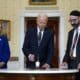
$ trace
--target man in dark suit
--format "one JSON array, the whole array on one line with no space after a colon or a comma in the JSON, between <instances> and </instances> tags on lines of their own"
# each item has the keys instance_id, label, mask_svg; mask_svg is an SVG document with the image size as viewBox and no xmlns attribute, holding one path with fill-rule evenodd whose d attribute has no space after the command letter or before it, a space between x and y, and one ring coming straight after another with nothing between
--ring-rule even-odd
<instances>
[{"instance_id":1,"label":"man in dark suit","mask_svg":"<svg viewBox=\"0 0 80 80\"><path fill-rule=\"evenodd\" d=\"M44 13L40 13L37 18L37 27L34 27L28 30L25 36L23 47L24 48L22 48L25 55L27 59L26 62L27 68L37 68L35 67L41 68L45 68L46 69L51 67L52 59L53 59L54 45L54 36L53 31L50 30L47 26L48 16Z\"/></svg>"},{"instance_id":2,"label":"man in dark suit","mask_svg":"<svg viewBox=\"0 0 80 80\"><path fill-rule=\"evenodd\" d=\"M70 18L69 22L70 22L73 28L73 29L69 31L68 35L68 39L67 46L66 53L63 60L63 64L61 65L66 66L70 69L80 69L80 11L76 10L73 10L70 14ZM78 77L79 77L79 78L75 79L77 80L80 80L80 77L76 76ZM80 74L79 74L77 75L80 75Z\"/></svg>"}]
</instances>

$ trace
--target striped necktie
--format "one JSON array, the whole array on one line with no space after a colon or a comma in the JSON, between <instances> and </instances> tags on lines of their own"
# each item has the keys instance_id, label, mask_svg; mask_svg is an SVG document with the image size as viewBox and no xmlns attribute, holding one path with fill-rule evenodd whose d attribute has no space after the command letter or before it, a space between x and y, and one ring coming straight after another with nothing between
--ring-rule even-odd
<instances>
[{"instance_id":1,"label":"striped necktie","mask_svg":"<svg viewBox=\"0 0 80 80\"><path fill-rule=\"evenodd\" d=\"M39 47L41 42L41 38L42 34L40 29L38 36L38 45Z\"/></svg>"}]
</instances>

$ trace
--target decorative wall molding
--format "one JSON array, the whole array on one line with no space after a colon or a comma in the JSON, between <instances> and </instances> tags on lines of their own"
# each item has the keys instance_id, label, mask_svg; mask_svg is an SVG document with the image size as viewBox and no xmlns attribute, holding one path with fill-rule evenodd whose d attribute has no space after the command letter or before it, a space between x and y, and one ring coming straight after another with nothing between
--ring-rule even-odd
<instances>
[{"instance_id":1,"label":"decorative wall molding","mask_svg":"<svg viewBox=\"0 0 80 80\"><path fill-rule=\"evenodd\" d=\"M25 10L59 10L59 7L57 6L52 6L54 7L48 6L29 6L31 7L26 7Z\"/></svg>"},{"instance_id":2,"label":"decorative wall molding","mask_svg":"<svg viewBox=\"0 0 80 80\"><path fill-rule=\"evenodd\" d=\"M9 61L18 61L19 60L18 57L10 57Z\"/></svg>"}]
</instances>

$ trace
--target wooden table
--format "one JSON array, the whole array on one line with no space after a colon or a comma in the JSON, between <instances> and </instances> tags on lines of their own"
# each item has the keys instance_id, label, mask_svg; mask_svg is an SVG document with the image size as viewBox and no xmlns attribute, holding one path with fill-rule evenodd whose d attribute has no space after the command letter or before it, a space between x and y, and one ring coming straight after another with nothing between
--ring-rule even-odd
<instances>
[{"instance_id":1,"label":"wooden table","mask_svg":"<svg viewBox=\"0 0 80 80\"><path fill-rule=\"evenodd\" d=\"M67 70L59 69L54 69L40 70L36 69L38 70L33 70L26 69L22 70L0 70L0 80L74 80L75 76L75 74L79 71L75 69L73 70L69 70L65 69Z\"/></svg>"}]
</instances>

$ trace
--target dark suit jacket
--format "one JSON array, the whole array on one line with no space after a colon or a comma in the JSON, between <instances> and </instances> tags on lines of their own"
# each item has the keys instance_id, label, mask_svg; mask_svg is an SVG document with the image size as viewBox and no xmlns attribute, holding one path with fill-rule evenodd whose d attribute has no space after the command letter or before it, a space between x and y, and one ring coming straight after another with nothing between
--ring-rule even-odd
<instances>
[{"instance_id":1,"label":"dark suit jacket","mask_svg":"<svg viewBox=\"0 0 80 80\"><path fill-rule=\"evenodd\" d=\"M68 68L77 68L78 64L79 62L80 64L80 35L79 37L76 49L76 53L77 57L76 58L72 60L69 55L70 55L70 51L72 43L73 36L74 32L74 29L72 29L68 34L68 36L67 47L66 51L63 61L63 62L67 62L68 64Z\"/></svg>"},{"instance_id":2,"label":"dark suit jacket","mask_svg":"<svg viewBox=\"0 0 80 80\"><path fill-rule=\"evenodd\" d=\"M50 29L46 28L45 28L42 40L39 47L38 46L37 32L37 28L35 27L36 28L29 29L26 34L25 37L23 47L23 51L26 57L28 57L29 54L30 53L34 54L36 57L39 53L39 58L41 66L42 65L45 63L47 63L51 65L53 57L54 47L54 43L53 39L54 41L53 37L54 39L54 34L53 33ZM27 67L29 67L34 68L35 66L35 62L33 63L34 62L29 62L28 58L27 59Z\"/></svg>"},{"instance_id":3,"label":"dark suit jacket","mask_svg":"<svg viewBox=\"0 0 80 80\"><path fill-rule=\"evenodd\" d=\"M1 61L5 62L5 65L0 69L4 68L7 68L7 63L10 57L10 50L8 41L6 36L2 35L1 37L0 35L0 62L3 62Z\"/></svg>"}]
</instances>

